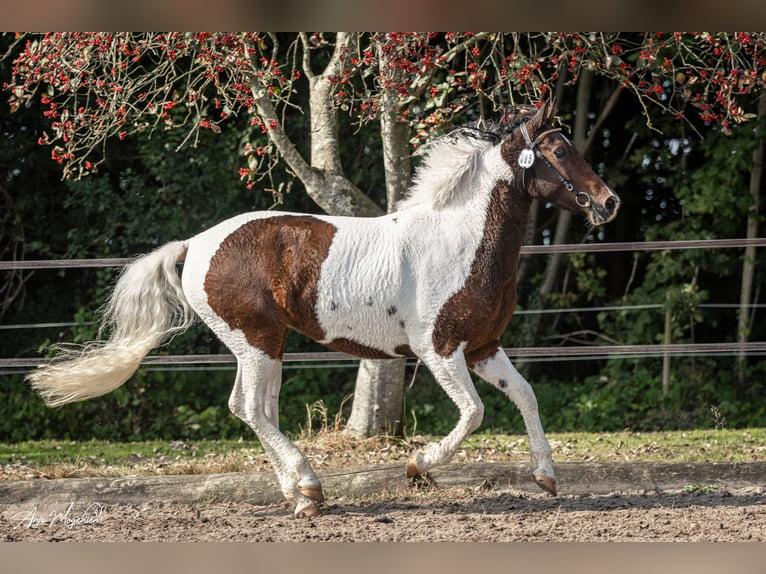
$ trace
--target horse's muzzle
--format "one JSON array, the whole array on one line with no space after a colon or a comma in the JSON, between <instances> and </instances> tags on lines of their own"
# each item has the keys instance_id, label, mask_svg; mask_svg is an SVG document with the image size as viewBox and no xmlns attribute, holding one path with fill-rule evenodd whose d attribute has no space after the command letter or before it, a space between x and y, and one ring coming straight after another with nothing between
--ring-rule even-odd
<instances>
[{"instance_id":1,"label":"horse's muzzle","mask_svg":"<svg viewBox=\"0 0 766 574\"><path fill-rule=\"evenodd\" d=\"M608 186L603 189L607 194L606 198L602 200L592 200L587 208L587 216L592 225L599 225L610 222L616 217L620 204L620 199Z\"/></svg>"}]
</instances>

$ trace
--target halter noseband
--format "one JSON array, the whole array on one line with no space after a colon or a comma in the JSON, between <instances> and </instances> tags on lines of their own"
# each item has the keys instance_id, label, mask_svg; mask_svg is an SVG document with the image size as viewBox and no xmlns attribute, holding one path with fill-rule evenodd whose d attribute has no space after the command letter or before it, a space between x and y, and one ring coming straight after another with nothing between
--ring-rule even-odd
<instances>
[{"instance_id":1,"label":"halter noseband","mask_svg":"<svg viewBox=\"0 0 766 574\"><path fill-rule=\"evenodd\" d=\"M573 184L560 173L541 152L537 146L548 135L555 132L560 132L561 128L552 128L538 134L534 140L531 139L525 123L521 123L519 127L527 146L519 155L518 162L522 169L522 177L525 178L526 172L533 164L535 156L544 162L544 164L555 173L565 188L574 194L577 205L583 208L588 208L593 204L590 195L585 192L576 190ZM525 181L523 186L527 187Z\"/></svg>"}]
</instances>

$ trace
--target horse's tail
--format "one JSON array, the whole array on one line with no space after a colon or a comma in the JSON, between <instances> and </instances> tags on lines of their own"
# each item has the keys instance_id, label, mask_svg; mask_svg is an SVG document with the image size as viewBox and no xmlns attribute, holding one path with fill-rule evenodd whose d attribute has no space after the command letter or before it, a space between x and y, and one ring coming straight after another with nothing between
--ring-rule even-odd
<instances>
[{"instance_id":1,"label":"horse's tail","mask_svg":"<svg viewBox=\"0 0 766 574\"><path fill-rule=\"evenodd\" d=\"M169 243L134 261L125 268L116 284L103 313L100 333L110 331L107 341L98 341L75 347L57 347L61 352L52 363L41 366L26 378L49 406L57 406L106 394L126 382L136 370L144 357L153 349L186 329L194 322L195 316L184 294L176 264L184 258L188 245L185 240Z\"/></svg>"}]
</instances>

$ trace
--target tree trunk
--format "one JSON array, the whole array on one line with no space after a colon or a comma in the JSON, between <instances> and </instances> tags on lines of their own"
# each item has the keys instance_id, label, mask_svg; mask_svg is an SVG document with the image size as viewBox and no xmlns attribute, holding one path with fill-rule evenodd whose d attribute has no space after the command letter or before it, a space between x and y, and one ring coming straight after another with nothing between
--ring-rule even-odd
<instances>
[{"instance_id":1,"label":"tree trunk","mask_svg":"<svg viewBox=\"0 0 766 574\"><path fill-rule=\"evenodd\" d=\"M309 196L326 212L334 215L357 216L377 216L383 214L382 210L346 177L341 164L337 113L332 103L333 76L339 76L342 63L340 56L344 50L351 52L356 38L353 34L337 33L335 50L324 70L316 75L310 67L308 37L301 33L304 50L303 69L310 85L309 100L311 127L311 163L305 161L284 132L271 102L263 90L258 89L257 79L252 79L259 112L265 122L275 126L269 130L270 138L288 164L304 185ZM401 421L405 360L362 360L358 371L352 411L346 429L350 434L365 436L383 432L395 433L401 431ZM410 168L407 123L397 122L394 114L383 114L381 124L389 211L393 210L396 202L409 184ZM384 104L391 110L393 94L383 94Z\"/></svg>"},{"instance_id":2,"label":"tree trunk","mask_svg":"<svg viewBox=\"0 0 766 574\"><path fill-rule=\"evenodd\" d=\"M308 193L323 210L332 215L365 216L373 216L382 215L382 210L344 175L341 162L337 111L333 105L332 96L333 85L332 78L339 75L343 65L340 56L344 47L350 49L355 40L355 34L337 33L335 52L330 61L321 74L314 74L311 70L308 58L304 58L304 72L308 78L310 89L309 99L311 127L311 168L322 175L320 179L310 178L304 182ZM308 42L302 33L305 54L308 54Z\"/></svg>"},{"instance_id":3,"label":"tree trunk","mask_svg":"<svg viewBox=\"0 0 766 574\"><path fill-rule=\"evenodd\" d=\"M383 211L345 176L342 170L336 112L332 105L332 77L338 73L341 65L340 54L356 40L354 35L338 32L335 50L326 68L319 74L314 74L310 67L308 52L308 40L303 33L304 55L303 69L310 86L309 102L311 121L311 162L307 162L287 135L266 89L254 74L249 79L254 100L259 115L265 124L269 125L268 135L283 159L304 185L308 194L316 204L328 214L350 216L373 216L382 215Z\"/></svg>"},{"instance_id":4,"label":"tree trunk","mask_svg":"<svg viewBox=\"0 0 766 574\"><path fill-rule=\"evenodd\" d=\"M761 183L764 159L764 138L760 135L763 128L763 123L766 118L766 90L763 90L759 101L757 117L756 136L760 140L753 154L753 166L751 171L750 184L749 188L752 202L748 213L747 230L746 235L748 239L757 238ZM750 317L749 306L751 302L755 267L756 249L752 246L748 246L745 250L743 265L739 315L738 320L738 343L744 343L748 342L750 327ZM740 351L738 359L738 367L737 372L739 385L743 385L747 382L744 362L746 358L745 351Z\"/></svg>"},{"instance_id":5,"label":"tree trunk","mask_svg":"<svg viewBox=\"0 0 766 574\"><path fill-rule=\"evenodd\" d=\"M588 115L589 103L594 72L583 69L578 85L573 141L575 149L581 154L585 153L586 132L588 123ZM555 253L549 258L544 277L543 283L540 289L541 304L545 304L553 290L561 263L562 253ZM565 244L571 224L573 213L567 210L559 210L558 218L553 240L553 245Z\"/></svg>"},{"instance_id":6,"label":"tree trunk","mask_svg":"<svg viewBox=\"0 0 766 574\"><path fill-rule=\"evenodd\" d=\"M352 411L344 431L355 436L369 436L382 432L397 435L402 429L402 419L404 384L404 377L406 362L403 358L390 360L365 360L361 362L356 381ZM383 112L380 119L386 186L387 205L389 213L396 209L396 205L408 188L411 178L411 169L408 124L397 119L396 96L389 90L382 90L382 98ZM388 66L388 57L381 49L379 53L381 73L386 74L397 73L394 69Z\"/></svg>"},{"instance_id":7,"label":"tree trunk","mask_svg":"<svg viewBox=\"0 0 766 574\"><path fill-rule=\"evenodd\" d=\"M361 438L381 433L392 435L400 434L402 429L402 412L405 366L405 359L394 359L372 360L367 359L360 362L355 385L352 410L344 430L349 435Z\"/></svg>"}]
</instances>

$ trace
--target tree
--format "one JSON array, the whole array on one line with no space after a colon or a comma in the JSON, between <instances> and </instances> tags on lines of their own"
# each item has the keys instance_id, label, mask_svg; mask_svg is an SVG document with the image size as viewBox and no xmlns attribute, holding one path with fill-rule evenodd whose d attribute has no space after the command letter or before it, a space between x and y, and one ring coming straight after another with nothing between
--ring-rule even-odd
<instances>
[{"instance_id":1,"label":"tree","mask_svg":"<svg viewBox=\"0 0 766 574\"><path fill-rule=\"evenodd\" d=\"M363 361L360 365L356 381L353 405L345 430L352 435L364 436L382 431L397 434L401 427L403 384L406 359ZM401 70L392 65L390 54L380 42L376 47L381 78L386 78L381 89L381 107L380 122L384 169L386 182L386 203L389 212L395 211L397 202L404 196L410 181L411 172L408 123L402 120L395 90L391 87L399 81Z\"/></svg>"}]
</instances>

